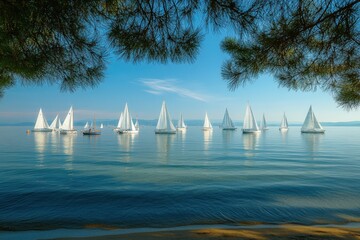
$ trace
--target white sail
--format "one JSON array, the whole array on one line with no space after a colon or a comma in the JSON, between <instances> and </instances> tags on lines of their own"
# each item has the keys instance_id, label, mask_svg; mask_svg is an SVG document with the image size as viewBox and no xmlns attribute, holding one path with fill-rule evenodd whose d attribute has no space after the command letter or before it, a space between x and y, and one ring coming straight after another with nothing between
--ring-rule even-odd
<instances>
[{"instance_id":1,"label":"white sail","mask_svg":"<svg viewBox=\"0 0 360 240\"><path fill-rule=\"evenodd\" d=\"M180 113L180 119L179 117L177 128L180 129L186 129L187 125L186 127L183 117L182 113L181 115Z\"/></svg>"},{"instance_id":2,"label":"white sail","mask_svg":"<svg viewBox=\"0 0 360 240\"><path fill-rule=\"evenodd\" d=\"M212 130L213 128L211 123L208 117L207 113L206 112L203 126L203 130Z\"/></svg>"},{"instance_id":3,"label":"white sail","mask_svg":"<svg viewBox=\"0 0 360 240\"><path fill-rule=\"evenodd\" d=\"M73 124L74 118L73 108L71 107L61 127L60 132L61 133L65 134L68 133L76 133L76 131Z\"/></svg>"},{"instance_id":4,"label":"white sail","mask_svg":"<svg viewBox=\"0 0 360 240\"><path fill-rule=\"evenodd\" d=\"M53 130L51 129L50 129L46 119L42 112L42 109L40 108L36 121L33 131L36 132L50 132Z\"/></svg>"},{"instance_id":5,"label":"white sail","mask_svg":"<svg viewBox=\"0 0 360 240\"><path fill-rule=\"evenodd\" d=\"M266 119L265 120L265 116L263 113L263 116L260 128L262 130L268 130Z\"/></svg>"},{"instance_id":6,"label":"white sail","mask_svg":"<svg viewBox=\"0 0 360 240\"><path fill-rule=\"evenodd\" d=\"M241 130L245 133L253 133L260 132L256 121L251 108L249 104L248 103L246 110L243 125L243 129Z\"/></svg>"},{"instance_id":7,"label":"white sail","mask_svg":"<svg viewBox=\"0 0 360 240\"><path fill-rule=\"evenodd\" d=\"M169 114L167 110L165 100L162 104L161 112L160 113L156 128L155 133L176 133L176 130L171 120L170 114Z\"/></svg>"},{"instance_id":8,"label":"white sail","mask_svg":"<svg viewBox=\"0 0 360 240\"><path fill-rule=\"evenodd\" d=\"M103 129L104 127L102 123L101 122L100 129Z\"/></svg>"},{"instance_id":9,"label":"white sail","mask_svg":"<svg viewBox=\"0 0 360 240\"><path fill-rule=\"evenodd\" d=\"M279 130L288 130L288 122L285 114L284 112L283 118L281 122Z\"/></svg>"},{"instance_id":10,"label":"white sail","mask_svg":"<svg viewBox=\"0 0 360 240\"><path fill-rule=\"evenodd\" d=\"M325 132L325 131L321 125L317 120L312 110L312 106L310 106L309 110L306 117L302 127L301 130L301 132L308 133L321 133Z\"/></svg>"},{"instance_id":11,"label":"white sail","mask_svg":"<svg viewBox=\"0 0 360 240\"><path fill-rule=\"evenodd\" d=\"M121 112L117 126L116 130L117 129L120 129L123 121L123 112Z\"/></svg>"},{"instance_id":12,"label":"white sail","mask_svg":"<svg viewBox=\"0 0 360 240\"><path fill-rule=\"evenodd\" d=\"M232 121L229 115L227 108L226 109L223 120L222 125L222 129L225 130L234 130L236 129L235 126Z\"/></svg>"},{"instance_id":13,"label":"white sail","mask_svg":"<svg viewBox=\"0 0 360 240\"><path fill-rule=\"evenodd\" d=\"M84 129L88 129L89 127L89 123L87 121L84 127Z\"/></svg>"},{"instance_id":14,"label":"white sail","mask_svg":"<svg viewBox=\"0 0 360 240\"><path fill-rule=\"evenodd\" d=\"M137 132L137 131L134 124L132 120L132 118L129 112L127 103L126 102L125 107L123 113L123 117L122 121L120 125L119 133L124 132Z\"/></svg>"},{"instance_id":15,"label":"white sail","mask_svg":"<svg viewBox=\"0 0 360 240\"><path fill-rule=\"evenodd\" d=\"M136 119L135 126L136 130L139 130L139 124L138 119Z\"/></svg>"},{"instance_id":16,"label":"white sail","mask_svg":"<svg viewBox=\"0 0 360 240\"><path fill-rule=\"evenodd\" d=\"M53 130L57 130L61 128L61 122L59 117L58 116L57 114L54 120L53 120L49 128Z\"/></svg>"}]
</instances>

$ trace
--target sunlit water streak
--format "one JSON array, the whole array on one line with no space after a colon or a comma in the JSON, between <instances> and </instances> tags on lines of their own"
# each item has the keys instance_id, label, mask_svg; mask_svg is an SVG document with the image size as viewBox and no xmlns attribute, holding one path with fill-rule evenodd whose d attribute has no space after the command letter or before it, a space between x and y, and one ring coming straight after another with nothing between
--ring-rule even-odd
<instances>
[{"instance_id":1,"label":"sunlit water streak","mask_svg":"<svg viewBox=\"0 0 360 240\"><path fill-rule=\"evenodd\" d=\"M346 216L360 217L360 127L328 127L325 135L301 134L299 127L293 127L286 133L280 133L276 127L258 135L242 134L240 130L223 132L217 128L212 132L203 132L200 127L189 127L187 131L173 135L154 135L154 127L142 127L138 135L119 135L106 128L100 136L65 136L54 133L32 133L26 136L24 127L0 127L0 228L12 230L70 228L80 228L93 223L127 228L144 227L169 227L198 224L236 224L249 221L272 223L298 222L303 224L322 223L340 223L348 221Z\"/></svg>"}]
</instances>

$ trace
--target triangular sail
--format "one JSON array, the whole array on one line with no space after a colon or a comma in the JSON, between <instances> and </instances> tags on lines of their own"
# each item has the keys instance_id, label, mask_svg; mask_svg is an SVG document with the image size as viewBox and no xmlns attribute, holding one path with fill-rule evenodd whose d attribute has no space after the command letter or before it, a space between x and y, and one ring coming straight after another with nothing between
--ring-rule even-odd
<instances>
[{"instance_id":1,"label":"triangular sail","mask_svg":"<svg viewBox=\"0 0 360 240\"><path fill-rule=\"evenodd\" d=\"M49 128L53 130L60 129L61 127L61 122L59 117L58 116L57 114L54 120L53 120Z\"/></svg>"},{"instance_id":2,"label":"triangular sail","mask_svg":"<svg viewBox=\"0 0 360 240\"><path fill-rule=\"evenodd\" d=\"M138 119L136 119L135 126L136 129L139 130L139 124Z\"/></svg>"},{"instance_id":3,"label":"triangular sail","mask_svg":"<svg viewBox=\"0 0 360 240\"><path fill-rule=\"evenodd\" d=\"M180 128L186 128L185 122L184 121L183 116L181 113L179 120L178 119L178 123L177 127Z\"/></svg>"},{"instance_id":4,"label":"triangular sail","mask_svg":"<svg viewBox=\"0 0 360 240\"><path fill-rule=\"evenodd\" d=\"M170 131L174 131L176 130L172 122L169 114L167 110L165 100L162 105L162 106L158 121L156 128L158 130Z\"/></svg>"},{"instance_id":5,"label":"triangular sail","mask_svg":"<svg viewBox=\"0 0 360 240\"><path fill-rule=\"evenodd\" d=\"M232 121L229 115L227 108L226 109L223 120L222 124L222 128L234 128L235 126Z\"/></svg>"},{"instance_id":6,"label":"triangular sail","mask_svg":"<svg viewBox=\"0 0 360 240\"><path fill-rule=\"evenodd\" d=\"M37 118L34 128L35 129L49 129L49 126L42 112L42 109L40 108Z\"/></svg>"},{"instance_id":7,"label":"triangular sail","mask_svg":"<svg viewBox=\"0 0 360 240\"><path fill-rule=\"evenodd\" d=\"M263 116L261 124L260 129L264 129L263 130L267 129L267 124L264 113Z\"/></svg>"},{"instance_id":8,"label":"triangular sail","mask_svg":"<svg viewBox=\"0 0 360 240\"><path fill-rule=\"evenodd\" d=\"M285 113L284 113L282 121L280 125L280 128L288 128L288 123Z\"/></svg>"},{"instance_id":9,"label":"triangular sail","mask_svg":"<svg viewBox=\"0 0 360 240\"><path fill-rule=\"evenodd\" d=\"M123 112L121 112L118 123L117 128L121 128L121 127L123 120Z\"/></svg>"},{"instance_id":10,"label":"triangular sail","mask_svg":"<svg viewBox=\"0 0 360 240\"><path fill-rule=\"evenodd\" d=\"M73 108L71 107L62 125L61 129L66 130L74 130L73 125Z\"/></svg>"},{"instance_id":11,"label":"triangular sail","mask_svg":"<svg viewBox=\"0 0 360 240\"><path fill-rule=\"evenodd\" d=\"M205 128L212 129L212 125L208 117L207 113L206 112L205 116L203 128Z\"/></svg>"},{"instance_id":12,"label":"triangular sail","mask_svg":"<svg viewBox=\"0 0 360 240\"><path fill-rule=\"evenodd\" d=\"M323 128L319 122L317 120L315 116L315 115L312 110L312 106L310 106L309 110L305 119L304 123L302 127L302 130L323 130Z\"/></svg>"},{"instance_id":13,"label":"triangular sail","mask_svg":"<svg viewBox=\"0 0 360 240\"><path fill-rule=\"evenodd\" d=\"M136 131L135 125L133 123L131 116L129 112L127 103L126 102L123 114L123 120L121 124L120 129L126 131Z\"/></svg>"},{"instance_id":14,"label":"triangular sail","mask_svg":"<svg viewBox=\"0 0 360 240\"><path fill-rule=\"evenodd\" d=\"M89 127L89 123L87 121L84 127L84 129L88 129Z\"/></svg>"},{"instance_id":15,"label":"triangular sail","mask_svg":"<svg viewBox=\"0 0 360 240\"><path fill-rule=\"evenodd\" d=\"M102 123L101 122L100 128L103 129L103 127L104 127Z\"/></svg>"},{"instance_id":16,"label":"triangular sail","mask_svg":"<svg viewBox=\"0 0 360 240\"><path fill-rule=\"evenodd\" d=\"M247 106L244 119L243 125L243 129L257 131L259 130L258 126L252 111L250 105L247 105Z\"/></svg>"}]
</instances>

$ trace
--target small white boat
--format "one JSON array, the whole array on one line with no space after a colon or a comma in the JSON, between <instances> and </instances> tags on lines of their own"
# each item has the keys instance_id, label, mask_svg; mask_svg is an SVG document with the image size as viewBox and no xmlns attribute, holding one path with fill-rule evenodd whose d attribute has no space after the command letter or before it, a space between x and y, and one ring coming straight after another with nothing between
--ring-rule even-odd
<instances>
[{"instance_id":1,"label":"small white boat","mask_svg":"<svg viewBox=\"0 0 360 240\"><path fill-rule=\"evenodd\" d=\"M132 118L129 112L127 103L126 102L123 114L123 118L120 127L117 131L119 134L128 133L138 133L138 131L135 127L134 122L133 124Z\"/></svg>"},{"instance_id":2,"label":"small white boat","mask_svg":"<svg viewBox=\"0 0 360 240\"><path fill-rule=\"evenodd\" d=\"M171 120L170 114L169 114L167 110L165 101L163 101L161 110L158 121L155 131L156 134L176 134L176 130Z\"/></svg>"},{"instance_id":3,"label":"small white boat","mask_svg":"<svg viewBox=\"0 0 360 240\"><path fill-rule=\"evenodd\" d=\"M104 126L101 122L100 129L103 129L104 127Z\"/></svg>"},{"instance_id":4,"label":"small white boat","mask_svg":"<svg viewBox=\"0 0 360 240\"><path fill-rule=\"evenodd\" d=\"M74 129L73 121L74 123L74 117L73 108L71 107L60 129L60 134L76 134L78 130Z\"/></svg>"},{"instance_id":5,"label":"small white boat","mask_svg":"<svg viewBox=\"0 0 360 240\"><path fill-rule=\"evenodd\" d=\"M262 121L260 126L260 130L265 131L269 129L267 126L267 122L266 121L264 113L263 116Z\"/></svg>"},{"instance_id":6,"label":"small white boat","mask_svg":"<svg viewBox=\"0 0 360 240\"><path fill-rule=\"evenodd\" d=\"M288 131L288 122L285 114L284 112L283 118L280 125L279 130L284 132L287 131Z\"/></svg>"},{"instance_id":7,"label":"small white boat","mask_svg":"<svg viewBox=\"0 0 360 240\"><path fill-rule=\"evenodd\" d=\"M222 130L236 130L236 128L231 119L228 112L227 107L224 115L223 121L221 126Z\"/></svg>"},{"instance_id":8,"label":"small white boat","mask_svg":"<svg viewBox=\"0 0 360 240\"><path fill-rule=\"evenodd\" d=\"M212 131L213 129L212 125L208 117L207 113L206 112L203 126L202 130L203 128L203 131Z\"/></svg>"},{"instance_id":9,"label":"small white boat","mask_svg":"<svg viewBox=\"0 0 360 240\"><path fill-rule=\"evenodd\" d=\"M86 127L88 128L83 127L86 129L82 131L83 135L100 135L101 133L101 131L97 129L96 128L96 120L94 115L93 123L92 121L91 126Z\"/></svg>"},{"instance_id":10,"label":"small white boat","mask_svg":"<svg viewBox=\"0 0 360 240\"><path fill-rule=\"evenodd\" d=\"M49 126L46 119L45 118L42 112L42 109L40 108L35 125L33 130L31 131L36 132L51 132L53 131Z\"/></svg>"},{"instance_id":11,"label":"small white boat","mask_svg":"<svg viewBox=\"0 0 360 240\"><path fill-rule=\"evenodd\" d=\"M58 115L56 115L55 119L54 119L49 128L53 130L54 131L59 131L59 130L61 127L62 126L60 118L59 119Z\"/></svg>"},{"instance_id":12,"label":"small white boat","mask_svg":"<svg viewBox=\"0 0 360 240\"><path fill-rule=\"evenodd\" d=\"M260 130L255 119L253 113L249 104L248 103L246 110L243 125L242 132L245 133L258 133L262 131Z\"/></svg>"},{"instance_id":13,"label":"small white boat","mask_svg":"<svg viewBox=\"0 0 360 240\"><path fill-rule=\"evenodd\" d=\"M317 120L312 110L312 106L310 106L310 107L305 120L301 129L301 132L304 133L324 133L325 131L321 125Z\"/></svg>"},{"instance_id":14,"label":"small white boat","mask_svg":"<svg viewBox=\"0 0 360 240\"><path fill-rule=\"evenodd\" d=\"M182 114L180 114L180 117L178 121L177 128L178 131L185 131L187 128L186 124L185 124Z\"/></svg>"}]
</instances>

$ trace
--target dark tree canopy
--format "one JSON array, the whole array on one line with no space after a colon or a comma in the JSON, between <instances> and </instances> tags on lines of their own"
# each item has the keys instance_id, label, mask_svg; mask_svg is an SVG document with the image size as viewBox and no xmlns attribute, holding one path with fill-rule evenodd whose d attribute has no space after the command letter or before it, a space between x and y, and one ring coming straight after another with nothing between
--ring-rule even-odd
<instances>
[{"instance_id":1,"label":"dark tree canopy","mask_svg":"<svg viewBox=\"0 0 360 240\"><path fill-rule=\"evenodd\" d=\"M96 86L101 80L105 69L107 52L113 51L121 58L133 62L143 61L170 62L192 62L196 58L205 29L210 28L216 31L232 30L238 38L226 38L221 45L222 49L229 54L230 58L222 67L222 75L232 90L253 80L260 74L267 73L274 75L280 85L294 90L311 91L320 88L333 94L338 103L347 108L357 108L360 104L360 57L359 14L360 0L185 0L57 0L5 0L0 2L0 96L5 89L16 84L59 84L62 90L74 91L78 87Z\"/></svg>"}]
</instances>

